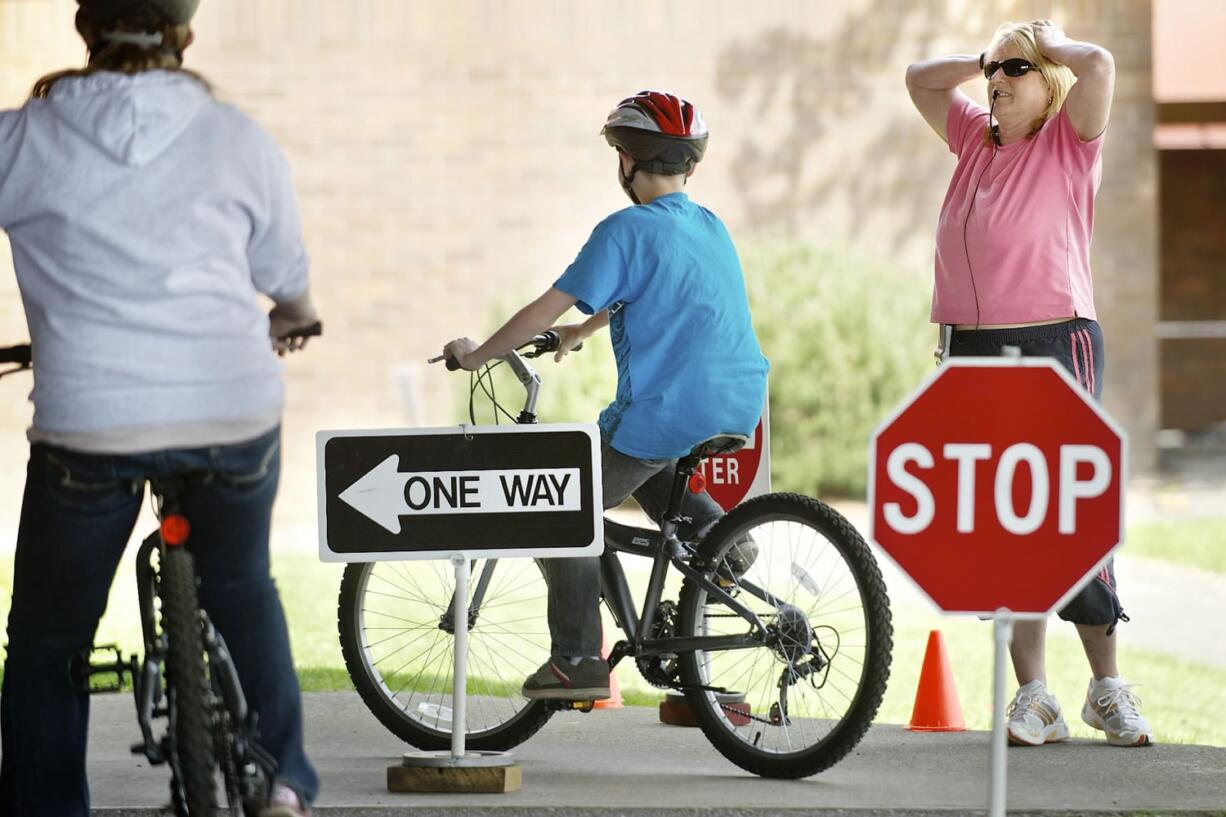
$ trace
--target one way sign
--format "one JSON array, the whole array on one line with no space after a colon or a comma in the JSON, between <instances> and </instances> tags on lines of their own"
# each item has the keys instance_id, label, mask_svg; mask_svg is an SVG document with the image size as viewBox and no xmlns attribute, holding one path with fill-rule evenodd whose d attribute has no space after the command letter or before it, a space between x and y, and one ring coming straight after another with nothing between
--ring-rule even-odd
<instances>
[{"instance_id":1,"label":"one way sign","mask_svg":"<svg viewBox=\"0 0 1226 817\"><path fill-rule=\"evenodd\" d=\"M472 426L426 429L322 431L317 434L320 552L323 561L358 561L437 558L460 551L474 558L509 556L596 556L603 550L603 533L598 432L593 425L554 424L534 426Z\"/></svg>"}]
</instances>

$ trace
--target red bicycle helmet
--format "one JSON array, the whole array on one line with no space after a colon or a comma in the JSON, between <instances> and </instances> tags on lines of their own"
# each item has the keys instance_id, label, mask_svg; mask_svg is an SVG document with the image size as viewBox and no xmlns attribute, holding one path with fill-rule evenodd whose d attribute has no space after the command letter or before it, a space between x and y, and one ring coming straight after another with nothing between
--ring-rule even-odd
<instances>
[{"instance_id":1,"label":"red bicycle helmet","mask_svg":"<svg viewBox=\"0 0 1226 817\"><path fill-rule=\"evenodd\" d=\"M668 92L645 90L623 100L611 111L601 132L609 144L635 160L630 175L621 174L622 187L636 204L638 200L631 188L631 183L639 169L661 175L674 175L687 173L703 158L709 135L705 122L696 106L680 97Z\"/></svg>"}]
</instances>

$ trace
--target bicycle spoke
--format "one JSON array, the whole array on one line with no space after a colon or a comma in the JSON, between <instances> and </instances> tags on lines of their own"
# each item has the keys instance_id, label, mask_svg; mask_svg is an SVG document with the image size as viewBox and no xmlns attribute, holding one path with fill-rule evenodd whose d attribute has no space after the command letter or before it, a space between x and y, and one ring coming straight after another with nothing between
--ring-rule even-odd
<instances>
[{"instance_id":1,"label":"bicycle spoke","mask_svg":"<svg viewBox=\"0 0 1226 817\"><path fill-rule=\"evenodd\" d=\"M780 497L774 505L781 508L803 508L804 513L768 517L760 510L740 513L749 524L728 527L702 554L718 565L746 540L756 543L756 557L729 592L761 621L769 637L761 647L693 652L692 663L699 685L743 694L745 705L721 704L713 691L704 693L705 704L721 726L717 747L746 768L755 771L760 762L748 758L777 757L780 764L793 762L790 757L814 757L857 705L869 668L870 643L878 644L880 634L869 627L870 615L861 579L844 549L865 547L840 521L828 530L804 515L818 504L801 498ZM707 591L695 589L685 613L690 628L699 625L704 635L744 634L753 631L744 618ZM882 687L878 686L870 705L875 711ZM888 661L888 632L883 657ZM875 593L884 590L878 577Z\"/></svg>"}]
</instances>

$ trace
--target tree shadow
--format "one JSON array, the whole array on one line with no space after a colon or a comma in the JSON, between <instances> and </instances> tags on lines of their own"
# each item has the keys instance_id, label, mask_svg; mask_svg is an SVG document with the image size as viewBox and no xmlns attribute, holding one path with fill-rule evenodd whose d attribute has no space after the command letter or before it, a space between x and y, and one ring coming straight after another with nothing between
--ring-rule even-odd
<instances>
[{"instance_id":1,"label":"tree shadow","mask_svg":"<svg viewBox=\"0 0 1226 817\"><path fill-rule=\"evenodd\" d=\"M744 134L733 147L732 173L750 227L800 231L816 212L831 207L845 207L849 233L839 238L889 252L910 241L931 241L936 226L936 191L945 188L953 168L952 158L913 108L904 86L904 69L910 62L936 55L958 31L991 31L995 24L988 10L972 6L952 27L946 0L876 0L858 5L825 31L806 33L795 27L781 27L725 48L718 58L717 90L724 104L763 126L742 125ZM967 51L979 41L974 33L964 37Z\"/></svg>"}]
</instances>

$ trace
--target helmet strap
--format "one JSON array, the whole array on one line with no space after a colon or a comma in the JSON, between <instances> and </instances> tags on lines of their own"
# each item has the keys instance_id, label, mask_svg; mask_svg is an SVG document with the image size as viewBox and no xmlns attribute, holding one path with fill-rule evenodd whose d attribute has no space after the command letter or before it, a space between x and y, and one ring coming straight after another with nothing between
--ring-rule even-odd
<instances>
[{"instance_id":1,"label":"helmet strap","mask_svg":"<svg viewBox=\"0 0 1226 817\"><path fill-rule=\"evenodd\" d=\"M632 187L633 180L639 169L639 166L637 162L633 165L630 174L626 176L621 163L619 160L618 168L619 178L622 188L635 205L642 204Z\"/></svg>"}]
</instances>

